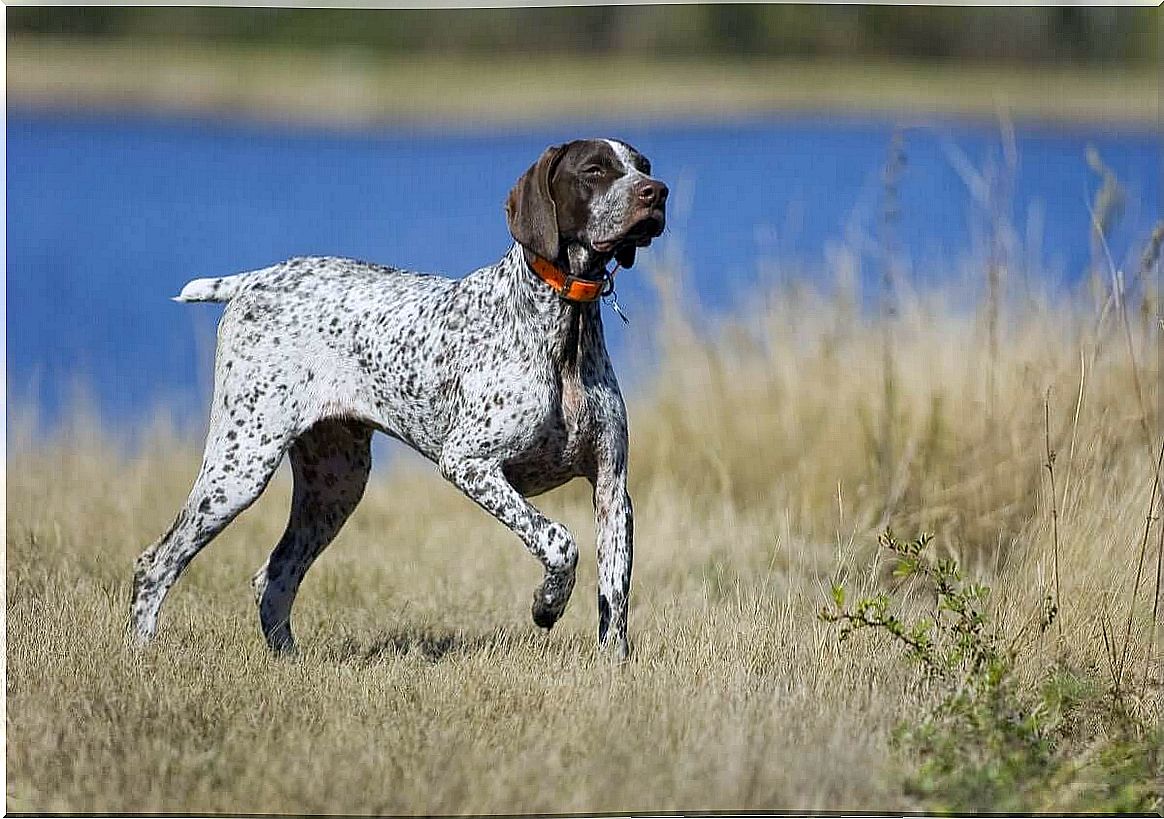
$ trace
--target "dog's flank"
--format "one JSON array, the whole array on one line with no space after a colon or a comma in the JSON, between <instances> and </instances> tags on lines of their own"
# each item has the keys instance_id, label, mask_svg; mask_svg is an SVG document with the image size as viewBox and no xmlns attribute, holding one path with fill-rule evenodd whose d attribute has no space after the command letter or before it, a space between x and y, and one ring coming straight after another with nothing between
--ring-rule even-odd
<instances>
[{"instance_id":1,"label":"dog's flank","mask_svg":"<svg viewBox=\"0 0 1164 819\"><path fill-rule=\"evenodd\" d=\"M574 587L578 548L567 528L546 518L525 499L582 476L593 484L597 534L599 643L625 658L633 530L631 503L626 488L627 414L604 343L599 303L561 298L532 263L540 257L574 280L599 281L614 258L625 268L664 228L667 187L649 176L649 163L632 147L610 140L584 140L550 148L517 182L506 204L510 231L517 242L501 260L457 280L333 257L299 258L249 273L190 281L175 300L228 302L219 330L213 404L203 463L188 500L168 532L140 555L135 568L131 632L142 644L153 638L163 598L191 559L260 494L286 453L295 479L291 515L285 533L253 580L263 633L273 650L292 650L291 609L304 575L359 503L370 471L370 438L375 429L400 439L433 461L448 480L514 532L545 568L531 608L534 623L548 629L561 617Z\"/></svg>"}]
</instances>

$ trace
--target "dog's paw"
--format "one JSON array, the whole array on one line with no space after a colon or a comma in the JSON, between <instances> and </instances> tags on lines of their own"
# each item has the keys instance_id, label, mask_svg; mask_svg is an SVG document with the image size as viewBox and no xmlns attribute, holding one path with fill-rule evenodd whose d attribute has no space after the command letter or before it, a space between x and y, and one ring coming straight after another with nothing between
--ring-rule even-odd
<instances>
[{"instance_id":1,"label":"dog's paw","mask_svg":"<svg viewBox=\"0 0 1164 819\"><path fill-rule=\"evenodd\" d=\"M574 584L575 576L573 571L548 573L543 582L535 592L531 612L534 623L541 628L548 630L558 621L565 609L570 597Z\"/></svg>"},{"instance_id":2,"label":"dog's paw","mask_svg":"<svg viewBox=\"0 0 1164 819\"><path fill-rule=\"evenodd\" d=\"M599 654L613 664L617 665L627 662L630 656L630 647L627 638L611 637L604 643L599 642L598 647Z\"/></svg>"},{"instance_id":3,"label":"dog's paw","mask_svg":"<svg viewBox=\"0 0 1164 819\"><path fill-rule=\"evenodd\" d=\"M551 629L560 617L562 613L560 609L552 607L546 603L540 594L536 594L531 610L533 622L539 627L547 630Z\"/></svg>"}]
</instances>

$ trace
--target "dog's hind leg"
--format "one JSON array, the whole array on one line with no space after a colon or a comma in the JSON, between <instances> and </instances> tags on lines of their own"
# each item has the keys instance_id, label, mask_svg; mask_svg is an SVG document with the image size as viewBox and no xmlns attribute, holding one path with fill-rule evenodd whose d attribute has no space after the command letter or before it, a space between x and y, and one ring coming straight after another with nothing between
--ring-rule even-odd
<instances>
[{"instance_id":1,"label":"dog's hind leg","mask_svg":"<svg viewBox=\"0 0 1164 819\"><path fill-rule=\"evenodd\" d=\"M254 576L252 582L258 606L262 631L271 649L280 652L291 652L295 647L289 616L304 576L317 557L333 540L362 497L371 467L371 428L353 421L331 419L318 422L296 440L288 452L294 479L292 506L286 530L268 560Z\"/></svg>"},{"instance_id":2,"label":"dog's hind leg","mask_svg":"<svg viewBox=\"0 0 1164 819\"><path fill-rule=\"evenodd\" d=\"M283 435L238 423L229 415L213 418L201 469L186 502L168 531L140 555L135 564L131 610L130 637L139 644L145 644L154 636L161 606L169 590L192 559L240 513L252 504L265 488L283 456L289 434Z\"/></svg>"}]
</instances>

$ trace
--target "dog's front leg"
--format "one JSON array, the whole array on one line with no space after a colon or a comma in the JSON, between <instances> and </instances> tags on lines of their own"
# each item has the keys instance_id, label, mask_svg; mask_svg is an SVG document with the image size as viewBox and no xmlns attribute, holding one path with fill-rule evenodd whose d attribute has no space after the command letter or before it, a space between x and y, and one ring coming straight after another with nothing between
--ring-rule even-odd
<instances>
[{"instance_id":1,"label":"dog's front leg","mask_svg":"<svg viewBox=\"0 0 1164 819\"><path fill-rule=\"evenodd\" d=\"M578 551L575 540L566 527L545 517L524 498L505 478L500 461L467 453L457 448L446 445L438 464L444 477L459 488L462 492L518 535L530 552L542 562L545 570L544 580L535 592L532 608L532 618L538 626L548 629L559 619L569 600L574 585Z\"/></svg>"},{"instance_id":2,"label":"dog's front leg","mask_svg":"<svg viewBox=\"0 0 1164 819\"><path fill-rule=\"evenodd\" d=\"M615 659L624 660L630 655L627 634L629 598L633 551L633 510L630 496L627 490L625 453L604 466L600 464L594 483L593 495L596 521L598 585L598 641L600 648L612 652Z\"/></svg>"}]
</instances>

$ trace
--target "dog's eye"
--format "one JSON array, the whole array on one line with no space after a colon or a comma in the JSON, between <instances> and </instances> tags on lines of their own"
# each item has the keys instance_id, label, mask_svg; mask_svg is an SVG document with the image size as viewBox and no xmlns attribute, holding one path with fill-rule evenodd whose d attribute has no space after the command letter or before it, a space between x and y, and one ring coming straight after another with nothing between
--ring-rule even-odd
<instances>
[{"instance_id":1,"label":"dog's eye","mask_svg":"<svg viewBox=\"0 0 1164 819\"><path fill-rule=\"evenodd\" d=\"M587 176L594 177L602 176L606 171L600 166L596 165L591 165L584 168L582 173Z\"/></svg>"}]
</instances>

